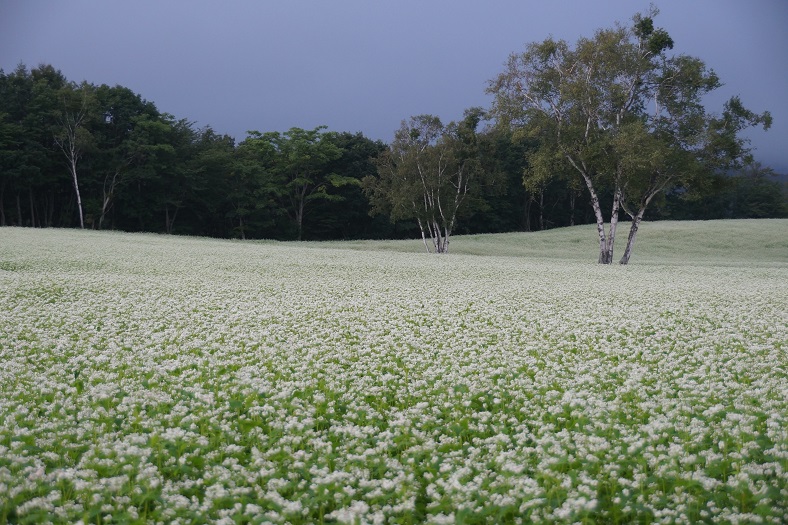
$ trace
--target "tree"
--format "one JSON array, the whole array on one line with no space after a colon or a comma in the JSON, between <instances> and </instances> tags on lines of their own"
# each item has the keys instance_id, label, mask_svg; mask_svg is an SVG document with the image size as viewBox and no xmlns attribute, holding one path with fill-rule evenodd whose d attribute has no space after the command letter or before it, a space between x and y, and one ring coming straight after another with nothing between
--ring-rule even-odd
<instances>
[{"instance_id":1,"label":"tree","mask_svg":"<svg viewBox=\"0 0 788 525\"><path fill-rule=\"evenodd\" d=\"M97 150L92 166L101 193L97 212L99 216L97 227L101 229L119 194L126 185L135 168L139 166L142 159L140 137L138 131L138 123L146 120L160 118L154 104L146 101L129 89L121 86L113 86L101 85L96 89L97 115L93 133Z\"/></svg>"},{"instance_id":2,"label":"tree","mask_svg":"<svg viewBox=\"0 0 788 525\"><path fill-rule=\"evenodd\" d=\"M155 187L158 204L164 213L164 228L166 234L174 234L175 222L180 211L189 208L195 192L203 189L200 167L194 162L196 157L196 144L199 139L199 132L193 128L193 124L185 119L176 119L172 116L165 114L163 120L165 131L162 141L155 144L156 174Z\"/></svg>"},{"instance_id":3,"label":"tree","mask_svg":"<svg viewBox=\"0 0 788 525\"><path fill-rule=\"evenodd\" d=\"M727 216L733 218L777 218L788 217L788 186L784 176L782 185L777 179L778 175L772 168L764 167L758 161L746 166L739 173L732 177L732 190L729 194Z\"/></svg>"},{"instance_id":4,"label":"tree","mask_svg":"<svg viewBox=\"0 0 788 525\"><path fill-rule=\"evenodd\" d=\"M303 234L304 217L310 202L317 200L334 200L339 198L329 190L349 184L358 184L356 179L327 171L328 164L341 156L341 149L331 141L328 134L323 133L324 125L310 131L295 127L283 133L250 131L249 136L244 142L244 147L257 150L259 154L262 197L272 197L295 225L298 240L302 240Z\"/></svg>"},{"instance_id":5,"label":"tree","mask_svg":"<svg viewBox=\"0 0 788 525\"><path fill-rule=\"evenodd\" d=\"M93 137L88 128L88 122L95 107L95 96L92 86L84 82L79 86L72 84L66 86L62 91L61 95L63 104L58 127L55 131L54 138L55 142L64 155L71 178L76 197L80 228L84 229L84 222L83 209L78 176L78 165L86 151L93 146Z\"/></svg>"},{"instance_id":6,"label":"tree","mask_svg":"<svg viewBox=\"0 0 788 525\"><path fill-rule=\"evenodd\" d=\"M332 199L321 199L313 202L311 213L305 219L305 229L310 232L311 239L355 239L367 237L380 237L388 234L391 227L390 222L381 216L378 220L371 220L369 215L370 207L369 201L364 194L361 183L364 177L376 174L375 159L388 147L380 141L374 141L360 133L341 132L343 133L327 133L325 138L340 149L341 155L327 165L326 170L330 173L335 173L355 180L341 186L331 188Z\"/></svg>"},{"instance_id":7,"label":"tree","mask_svg":"<svg viewBox=\"0 0 788 525\"><path fill-rule=\"evenodd\" d=\"M427 252L448 253L449 240L463 206L485 174L479 160L476 129L482 117L482 110L476 108L466 111L464 121L444 126L438 117L430 115L418 115L403 123L388 151L381 155L378 162L378 177L366 177L365 189L373 205L373 213L389 213L391 220L413 219L417 221Z\"/></svg>"},{"instance_id":8,"label":"tree","mask_svg":"<svg viewBox=\"0 0 788 525\"><path fill-rule=\"evenodd\" d=\"M61 94L67 82L62 73L49 66L43 65L30 71L21 63L12 73L6 75L0 71L0 113L6 113L6 123L11 134L11 140L1 145L4 167L1 174L3 190L3 199L9 194L15 201L15 214L10 210L6 215L9 222L19 225L42 226L51 226L55 210L55 199L64 187L68 195L73 195L72 185L69 179L62 176L62 152L54 145L53 134L62 116L63 104Z\"/></svg>"},{"instance_id":9,"label":"tree","mask_svg":"<svg viewBox=\"0 0 788 525\"><path fill-rule=\"evenodd\" d=\"M194 189L191 195L191 204L189 210L192 217L191 222L195 234L216 236L225 235L225 223L219 219L227 217L227 209L228 179L233 171L235 147L234 139L230 136L218 134L209 126L198 131L193 156L186 162L192 165L192 173Z\"/></svg>"},{"instance_id":10,"label":"tree","mask_svg":"<svg viewBox=\"0 0 788 525\"><path fill-rule=\"evenodd\" d=\"M738 133L747 126L762 124L767 129L772 121L768 112L758 115L746 110L737 98L728 101L721 117L706 114L701 97L720 86L719 78L699 59L684 55L668 56L674 42L665 30L654 28L653 19L659 12L654 7L647 15L635 14L632 27L617 27L597 31L594 38L581 38L572 49L565 41L550 39L528 45L525 53L511 55L504 72L491 82L487 91L495 96L493 112L501 125L520 128L540 142L526 173L526 178L545 181L561 171L557 166L571 167L581 178L588 190L596 221L599 240L599 263L611 264L619 213L623 209L632 219L626 250L620 262L627 265L631 255L639 225L647 208L654 198L672 186L688 185L716 170L736 165L746 159L749 152L746 141ZM607 232L599 192L606 188L613 194Z\"/></svg>"},{"instance_id":11,"label":"tree","mask_svg":"<svg viewBox=\"0 0 788 525\"><path fill-rule=\"evenodd\" d=\"M530 231L531 227L530 211L533 195L527 192L523 184L523 172L527 164L528 153L534 145L533 141L519 136L502 126L488 128L478 134L478 140L483 168L496 183L482 186L478 201L480 205L474 208L472 216L463 219L456 231L466 233L483 233L517 231Z\"/></svg>"},{"instance_id":12,"label":"tree","mask_svg":"<svg viewBox=\"0 0 788 525\"><path fill-rule=\"evenodd\" d=\"M172 233L177 212L182 205L183 197L188 190L188 181L183 175L183 167L178 160L187 156L178 152L184 144L189 145L193 131L187 121L176 121L173 115L165 114L153 116L143 115L135 120L128 146L134 155L134 168L124 182L128 189L115 196L116 206L119 210L119 224L122 229L142 231L161 231L160 227L153 226L160 224L161 216L164 215L164 232Z\"/></svg>"},{"instance_id":13,"label":"tree","mask_svg":"<svg viewBox=\"0 0 788 525\"><path fill-rule=\"evenodd\" d=\"M6 217L4 205L4 201L5 189L8 183L9 176L5 175L13 169L15 158L16 141L13 137L16 135L17 129L9 119L7 113L0 113L0 226L6 226Z\"/></svg>"}]
</instances>

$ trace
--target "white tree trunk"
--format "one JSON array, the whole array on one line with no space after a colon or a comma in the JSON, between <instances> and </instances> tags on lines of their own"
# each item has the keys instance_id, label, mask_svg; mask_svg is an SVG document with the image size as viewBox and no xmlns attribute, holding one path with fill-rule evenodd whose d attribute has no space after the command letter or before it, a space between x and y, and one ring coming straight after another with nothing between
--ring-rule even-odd
<instances>
[{"instance_id":1,"label":"white tree trunk","mask_svg":"<svg viewBox=\"0 0 788 525\"><path fill-rule=\"evenodd\" d=\"M613 200L609 230L607 237L607 244L604 264L612 264L613 258L615 237L617 230L619 212L621 200L621 193L620 188L616 187Z\"/></svg>"},{"instance_id":2,"label":"white tree trunk","mask_svg":"<svg viewBox=\"0 0 788 525\"><path fill-rule=\"evenodd\" d=\"M61 150L66 158L74 187L77 203L80 224L80 228L84 230L84 219L78 179L77 166L83 152L83 145L79 135L82 124L87 115L87 95L83 92L82 106L78 111L70 112L65 106L62 118L62 135L55 135L55 142Z\"/></svg>"},{"instance_id":3,"label":"white tree trunk","mask_svg":"<svg viewBox=\"0 0 788 525\"><path fill-rule=\"evenodd\" d=\"M73 155L73 152L69 159L69 166L71 173L76 196L77 205L79 217L80 228L84 230L84 219L80 192L79 187L77 171L77 161L78 157Z\"/></svg>"},{"instance_id":4,"label":"white tree trunk","mask_svg":"<svg viewBox=\"0 0 788 525\"><path fill-rule=\"evenodd\" d=\"M627 265L631 256L636 237L641 221L650 202L653 198L656 195L662 190L669 179L666 179L665 184L659 185L650 191L641 202L640 207L637 214L633 215L629 209L625 208L625 210L632 219L632 221L626 247L623 255L619 263L623 265Z\"/></svg>"},{"instance_id":5,"label":"white tree trunk","mask_svg":"<svg viewBox=\"0 0 788 525\"><path fill-rule=\"evenodd\" d=\"M418 225L421 233L422 239L426 249L427 253L431 252L427 241L427 237L424 226L421 219L417 218Z\"/></svg>"},{"instance_id":6,"label":"white tree trunk","mask_svg":"<svg viewBox=\"0 0 788 525\"><path fill-rule=\"evenodd\" d=\"M637 233L645 211L645 208L641 208L633 220L631 225L626 247L623 255L619 263L623 265L629 264L628 263L632 253Z\"/></svg>"},{"instance_id":7,"label":"white tree trunk","mask_svg":"<svg viewBox=\"0 0 788 525\"><path fill-rule=\"evenodd\" d=\"M612 238L606 235L605 230L605 223L601 208L600 202L591 178L583 163L578 162L570 155L566 153L565 157L570 163L579 173L583 179L589 191L592 207L594 212L599 240L599 253L598 264L610 264L612 260ZM615 236L615 226L613 223L613 217L611 217L611 236ZM617 214L618 203L614 201L614 210Z\"/></svg>"},{"instance_id":8,"label":"white tree trunk","mask_svg":"<svg viewBox=\"0 0 788 525\"><path fill-rule=\"evenodd\" d=\"M605 231L605 224L599 200L590 178L584 175L583 177L589 190L590 194L592 207L594 212L599 240L599 255L598 264L608 264L611 262L608 258L608 240Z\"/></svg>"}]
</instances>

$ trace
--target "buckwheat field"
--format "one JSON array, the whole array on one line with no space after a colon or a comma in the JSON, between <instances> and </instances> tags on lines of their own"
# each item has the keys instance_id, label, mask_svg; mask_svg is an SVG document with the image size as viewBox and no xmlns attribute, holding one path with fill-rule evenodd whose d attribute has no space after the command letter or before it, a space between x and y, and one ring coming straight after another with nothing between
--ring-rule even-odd
<instances>
[{"instance_id":1,"label":"buckwheat field","mask_svg":"<svg viewBox=\"0 0 788 525\"><path fill-rule=\"evenodd\" d=\"M427 255L418 241L319 243L239 242L151 235L0 228L0 523L696 523L788 523L788 220L700 223L645 223L630 266L598 266L594 226L535 233L453 238L449 256Z\"/></svg>"}]
</instances>

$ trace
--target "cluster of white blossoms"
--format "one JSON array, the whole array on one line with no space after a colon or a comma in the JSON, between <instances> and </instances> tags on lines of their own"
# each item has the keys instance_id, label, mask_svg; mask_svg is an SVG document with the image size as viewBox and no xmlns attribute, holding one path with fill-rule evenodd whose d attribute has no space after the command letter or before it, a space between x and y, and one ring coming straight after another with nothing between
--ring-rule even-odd
<instances>
[{"instance_id":1,"label":"cluster of white blossoms","mask_svg":"<svg viewBox=\"0 0 788 525\"><path fill-rule=\"evenodd\" d=\"M0 365L0 522L363 523L698 522L786 523L788 510L788 264L746 267L648 265L624 267L523 258L356 251L294 244L249 243L139 235L7 229L0 231Z\"/></svg>"}]
</instances>

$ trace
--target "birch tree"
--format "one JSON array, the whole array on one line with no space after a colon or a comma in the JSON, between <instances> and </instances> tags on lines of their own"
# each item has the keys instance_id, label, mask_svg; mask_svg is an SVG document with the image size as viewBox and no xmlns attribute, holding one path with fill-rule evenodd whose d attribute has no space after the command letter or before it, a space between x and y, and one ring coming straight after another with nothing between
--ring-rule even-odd
<instances>
[{"instance_id":1,"label":"birch tree","mask_svg":"<svg viewBox=\"0 0 788 525\"><path fill-rule=\"evenodd\" d=\"M91 147L94 140L87 126L94 100L93 87L84 81L80 86L70 85L62 90L62 110L54 138L55 143L64 155L75 193L79 219L80 228L84 230L84 216L78 176L78 166L87 149Z\"/></svg>"},{"instance_id":2,"label":"birch tree","mask_svg":"<svg viewBox=\"0 0 788 525\"><path fill-rule=\"evenodd\" d=\"M699 59L685 55L669 56L674 43L666 30L654 28L653 19L659 12L653 7L646 15L634 15L632 26L598 30L592 38L580 38L572 48L567 42L551 38L527 46L525 52L511 55L503 72L489 84L488 92L494 95L493 113L502 125L515 127L539 140L540 145L534 156L540 161L531 163L525 174L525 178L548 179L553 177L556 162L575 171L587 188L596 221L599 244L599 264L612 264L619 215L622 210L632 219L626 250L620 262L628 264L639 226L649 203L669 186L691 183L692 178L723 167L734 165L748 155L747 142L737 134L746 127L761 124L767 129L772 119L767 112L759 115L746 110L736 98L728 102L721 117L707 114L702 104L703 96L721 86L718 76ZM608 188L613 197L606 222L600 197L600 188Z\"/></svg>"},{"instance_id":3,"label":"birch tree","mask_svg":"<svg viewBox=\"0 0 788 525\"><path fill-rule=\"evenodd\" d=\"M403 122L390 147L378 160L378 177L366 177L364 186L373 206L373 213L388 212L392 221L404 219L414 219L417 223L427 252L448 253L449 241L458 217L476 183L483 177L476 141L476 128L481 118L481 109L467 111L464 121L444 126L438 117L430 115L420 115Z\"/></svg>"}]
</instances>

